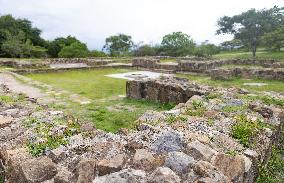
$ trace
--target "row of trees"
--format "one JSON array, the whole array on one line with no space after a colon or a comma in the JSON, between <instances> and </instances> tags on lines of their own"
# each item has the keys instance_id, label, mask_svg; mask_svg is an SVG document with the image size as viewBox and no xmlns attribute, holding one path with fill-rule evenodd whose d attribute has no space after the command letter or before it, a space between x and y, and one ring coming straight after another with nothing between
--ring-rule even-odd
<instances>
[{"instance_id":1,"label":"row of trees","mask_svg":"<svg viewBox=\"0 0 284 183\"><path fill-rule=\"evenodd\" d=\"M91 56L89 57L98 56L103 56L107 55L103 52L94 50L93 51L89 51L86 44L83 43L74 37L70 36L66 37L59 37L52 41L45 40L40 36L41 30L32 26L32 24L29 20L25 19L17 19L9 15L5 15L0 17L0 57L30 58L31 57L84 57Z\"/></svg>"},{"instance_id":2,"label":"row of trees","mask_svg":"<svg viewBox=\"0 0 284 183\"><path fill-rule=\"evenodd\" d=\"M156 45L143 44L143 43L134 44L132 40L131 36L123 34L114 35L106 38L104 47L102 51L95 50L91 51L87 48L86 44L71 36L65 37L60 37L50 41L45 40L40 36L41 30L32 26L32 23L26 19L16 19L10 15L0 16L0 56L3 57L86 57L120 56L127 56L131 55L140 56L153 56L157 55L176 56L184 56L193 55L201 57L213 55L219 53L223 49L228 49L245 48L252 51L254 57L256 54L257 47L261 46L280 51L284 44L284 8L274 7L270 9L257 10L253 9L241 14L230 17L226 16L222 17L218 22L218 27L217 34L234 34L234 39L223 43L219 47L206 41L198 46L189 35L181 32L174 32L164 36L161 43Z\"/></svg>"},{"instance_id":3,"label":"row of trees","mask_svg":"<svg viewBox=\"0 0 284 183\"><path fill-rule=\"evenodd\" d=\"M190 36L181 32L174 32L164 36L160 45L153 46L140 43L135 45L132 40L131 36L123 34L114 35L106 38L105 44L102 51L95 50L91 51L88 49L86 45L74 37L70 36L57 38L51 41L45 40L40 37L41 32L38 28L32 27L32 23L28 20L24 19L16 19L10 15L0 16L0 57L16 57L20 58L41 57L65 57L69 58L76 57L103 57L108 55L113 56L131 56L129 55L142 56L167 55L172 56L181 56L192 55L205 56L214 54L219 51L218 47L214 45L205 43L199 46L198 47Z\"/></svg>"},{"instance_id":4,"label":"row of trees","mask_svg":"<svg viewBox=\"0 0 284 183\"><path fill-rule=\"evenodd\" d=\"M196 45L196 44L190 36L184 33L180 32L174 32L164 36L161 43L156 45L143 44L143 43L134 44L130 36L122 34L111 36L106 39L106 43L104 49L112 56L126 55L143 56L155 56L159 55L174 56L174 57L179 56L184 56L193 55L202 57L206 56L210 56L216 54L220 52L220 47L216 46L216 45L205 42L200 45Z\"/></svg>"}]
</instances>

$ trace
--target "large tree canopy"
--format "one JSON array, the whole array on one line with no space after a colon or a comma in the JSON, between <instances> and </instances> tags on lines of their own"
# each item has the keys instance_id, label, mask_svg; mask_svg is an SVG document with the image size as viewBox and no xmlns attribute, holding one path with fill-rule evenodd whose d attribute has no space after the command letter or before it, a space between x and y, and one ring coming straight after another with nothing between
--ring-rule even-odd
<instances>
[{"instance_id":1,"label":"large tree canopy","mask_svg":"<svg viewBox=\"0 0 284 183\"><path fill-rule=\"evenodd\" d=\"M105 44L104 49L105 49L109 52L111 56L128 55L133 45L132 37L128 35L123 34L119 34L117 35L111 36L107 38L106 37Z\"/></svg>"},{"instance_id":2,"label":"large tree canopy","mask_svg":"<svg viewBox=\"0 0 284 183\"><path fill-rule=\"evenodd\" d=\"M257 46L261 43L261 38L265 33L270 32L274 30L280 25L284 23L284 8L280 8L276 6L274 8L268 9L257 10L253 9L247 11L241 14L231 17L225 16L221 18L218 22L219 29L217 30L217 34L233 34L235 38L241 40L243 44L249 47L252 51L254 57L255 57Z\"/></svg>"},{"instance_id":3,"label":"large tree canopy","mask_svg":"<svg viewBox=\"0 0 284 183\"><path fill-rule=\"evenodd\" d=\"M193 40L190 36L184 33L180 32L174 32L170 34L168 34L164 36L161 44L162 48L166 55L173 56L184 56L192 54L194 50L195 44Z\"/></svg>"},{"instance_id":4,"label":"large tree canopy","mask_svg":"<svg viewBox=\"0 0 284 183\"><path fill-rule=\"evenodd\" d=\"M0 55L5 56L19 57L32 56L36 56L38 55L34 55L26 54L28 53L23 51L26 50L40 50L40 52L45 51L45 50L41 47L45 45L45 41L40 36L41 32L38 28L32 27L32 23L29 20L25 19L16 19L10 15L5 15L0 17ZM29 51L29 53L35 53L30 51Z\"/></svg>"}]
</instances>

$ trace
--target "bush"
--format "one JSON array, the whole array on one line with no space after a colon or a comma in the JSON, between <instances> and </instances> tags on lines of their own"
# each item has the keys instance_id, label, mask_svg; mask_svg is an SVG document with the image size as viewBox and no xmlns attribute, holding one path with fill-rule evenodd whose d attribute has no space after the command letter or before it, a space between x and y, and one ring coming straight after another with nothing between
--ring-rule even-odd
<instances>
[{"instance_id":1,"label":"bush","mask_svg":"<svg viewBox=\"0 0 284 183\"><path fill-rule=\"evenodd\" d=\"M105 52L96 50L92 50L89 54L90 57L106 57L107 55Z\"/></svg>"},{"instance_id":2,"label":"bush","mask_svg":"<svg viewBox=\"0 0 284 183\"><path fill-rule=\"evenodd\" d=\"M89 52L87 46L85 44L77 42L72 43L70 46L64 46L62 50L58 53L59 57L64 58L83 58L88 56Z\"/></svg>"},{"instance_id":3,"label":"bush","mask_svg":"<svg viewBox=\"0 0 284 183\"><path fill-rule=\"evenodd\" d=\"M203 44L195 48L194 53L195 56L200 57L209 57L216 54L220 53L220 48L217 46L213 44Z\"/></svg>"}]
</instances>

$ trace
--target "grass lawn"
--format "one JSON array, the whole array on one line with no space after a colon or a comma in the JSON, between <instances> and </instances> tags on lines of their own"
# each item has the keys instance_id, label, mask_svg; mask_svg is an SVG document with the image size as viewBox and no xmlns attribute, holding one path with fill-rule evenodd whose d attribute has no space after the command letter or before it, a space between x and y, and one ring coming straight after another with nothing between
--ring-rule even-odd
<instances>
[{"instance_id":1,"label":"grass lawn","mask_svg":"<svg viewBox=\"0 0 284 183\"><path fill-rule=\"evenodd\" d=\"M78 71L70 71L59 73L30 74L26 76L35 80L52 85L52 86L79 94L92 100L91 104L84 105L80 105L77 103L70 101L66 101L67 105L59 105L55 104L51 107L61 110L65 110L65 112L74 115L80 119L86 121L90 121L94 123L96 127L107 131L115 132L121 128L132 128L136 119L148 110L168 110L174 106L170 105L164 105L140 100L142 101L133 100L119 97L119 95L125 95L126 80L107 77L104 75L134 71L127 69L96 69L98 70Z\"/></svg>"},{"instance_id":2,"label":"grass lawn","mask_svg":"<svg viewBox=\"0 0 284 183\"><path fill-rule=\"evenodd\" d=\"M230 64L226 64L228 65L224 65L219 68L224 68L228 69L237 68L235 67L241 68L256 69L263 69L264 67L257 65L242 65Z\"/></svg>"},{"instance_id":3,"label":"grass lawn","mask_svg":"<svg viewBox=\"0 0 284 183\"><path fill-rule=\"evenodd\" d=\"M214 59L251 59L252 57L252 52L225 52L213 56ZM259 51L258 51L256 54L256 58L259 59L268 59L283 60L284 62L284 51L278 52Z\"/></svg>"},{"instance_id":4,"label":"grass lawn","mask_svg":"<svg viewBox=\"0 0 284 183\"><path fill-rule=\"evenodd\" d=\"M282 81L271 80L255 79L247 79L237 78L230 80L227 81L223 80L210 80L212 79L208 76L193 75L183 74L177 74L178 77L186 78L192 81L203 84L214 86L231 87L231 86L243 88L247 89L251 91L268 91L283 92L284 90L284 82ZM247 86L243 84L245 83L265 83L269 84L265 86Z\"/></svg>"},{"instance_id":5,"label":"grass lawn","mask_svg":"<svg viewBox=\"0 0 284 183\"><path fill-rule=\"evenodd\" d=\"M175 59L161 59L160 62L163 63L173 62L177 62L177 60Z\"/></svg>"},{"instance_id":6,"label":"grass lawn","mask_svg":"<svg viewBox=\"0 0 284 183\"><path fill-rule=\"evenodd\" d=\"M126 69L98 69L94 70L76 71L71 71L56 73L32 74L26 75L31 78L57 87L61 89L67 90L81 95L91 99L100 99L115 96L121 95L125 94L125 80L121 79L115 79L105 76L105 75L117 73L121 73L131 71Z\"/></svg>"}]
</instances>

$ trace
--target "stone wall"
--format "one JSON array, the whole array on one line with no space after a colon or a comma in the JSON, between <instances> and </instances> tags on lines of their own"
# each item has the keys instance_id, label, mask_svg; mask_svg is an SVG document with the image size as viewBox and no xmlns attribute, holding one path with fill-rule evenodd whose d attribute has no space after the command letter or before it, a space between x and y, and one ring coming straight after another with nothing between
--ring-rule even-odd
<instances>
[{"instance_id":1,"label":"stone wall","mask_svg":"<svg viewBox=\"0 0 284 183\"><path fill-rule=\"evenodd\" d=\"M5 60L1 60L0 62L0 66L4 66L11 67L17 69L25 69L40 68L44 68L48 67L48 64L44 62L39 62L35 61L35 62L27 60L20 60L9 59Z\"/></svg>"},{"instance_id":2,"label":"stone wall","mask_svg":"<svg viewBox=\"0 0 284 183\"><path fill-rule=\"evenodd\" d=\"M99 65L104 65L114 62L111 60L103 59L87 58L54 58L52 59L48 59L44 60L45 63L52 64L63 64L80 63L84 63L90 66Z\"/></svg>"},{"instance_id":3,"label":"stone wall","mask_svg":"<svg viewBox=\"0 0 284 183\"><path fill-rule=\"evenodd\" d=\"M144 99L155 102L168 103L183 103L187 101L191 97L194 95L203 95L209 91L197 85L188 82L187 80L178 78L167 77L155 80L141 80L127 81L126 86L126 94L128 98L139 99Z\"/></svg>"},{"instance_id":4,"label":"stone wall","mask_svg":"<svg viewBox=\"0 0 284 183\"><path fill-rule=\"evenodd\" d=\"M147 58L146 56L145 58L141 57L142 58L134 58L132 61L132 66L137 67L148 68L148 69L152 68L153 69L157 67L155 66L159 63L160 63L159 59Z\"/></svg>"},{"instance_id":5,"label":"stone wall","mask_svg":"<svg viewBox=\"0 0 284 183\"><path fill-rule=\"evenodd\" d=\"M212 79L219 79L226 80L231 79L234 77L238 77L250 79L257 78L265 79L278 80L284 80L284 69L254 69L244 68L236 67L238 68L230 69L221 69L223 68L215 69L211 70L210 75Z\"/></svg>"},{"instance_id":6,"label":"stone wall","mask_svg":"<svg viewBox=\"0 0 284 183\"><path fill-rule=\"evenodd\" d=\"M232 65L230 64L239 65L252 65L261 66L265 68L284 68L284 62L281 62L273 60L257 60L241 59L219 60L210 60L206 59L188 58L176 58L178 62L174 63L162 63L159 61L165 57L145 57L143 58L134 58L132 61L133 66L138 67L155 70L170 70L174 72L192 72L205 73L209 74L211 70L212 70L225 65Z\"/></svg>"}]
</instances>

